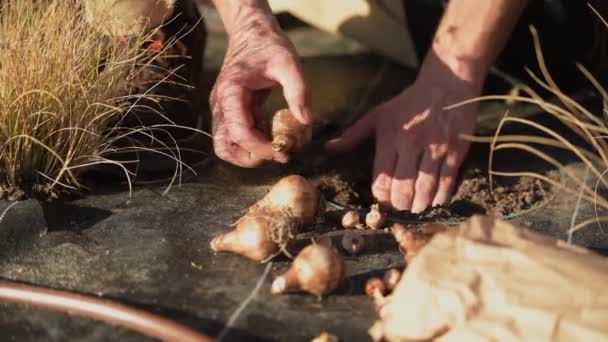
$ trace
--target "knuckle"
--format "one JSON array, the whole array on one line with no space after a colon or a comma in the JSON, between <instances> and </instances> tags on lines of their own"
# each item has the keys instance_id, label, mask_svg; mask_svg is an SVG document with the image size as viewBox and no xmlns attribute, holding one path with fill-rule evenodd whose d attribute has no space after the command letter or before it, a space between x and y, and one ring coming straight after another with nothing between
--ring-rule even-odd
<instances>
[{"instance_id":1,"label":"knuckle","mask_svg":"<svg viewBox=\"0 0 608 342\"><path fill-rule=\"evenodd\" d=\"M231 134L231 139L234 143L238 145L242 144L243 140L245 140L245 138L240 134Z\"/></svg>"},{"instance_id":2,"label":"knuckle","mask_svg":"<svg viewBox=\"0 0 608 342\"><path fill-rule=\"evenodd\" d=\"M454 182L454 177L450 175L443 175L445 176L440 176L439 183L440 184L443 186L448 186Z\"/></svg>"},{"instance_id":3,"label":"knuckle","mask_svg":"<svg viewBox=\"0 0 608 342\"><path fill-rule=\"evenodd\" d=\"M248 62L244 61L238 61L231 65L231 71L237 73L241 72L250 68L250 66Z\"/></svg>"},{"instance_id":4,"label":"knuckle","mask_svg":"<svg viewBox=\"0 0 608 342\"><path fill-rule=\"evenodd\" d=\"M432 160L437 160L442 158L446 156L448 149L448 148L447 144L439 143L440 144L434 143L433 143L428 146L428 151L430 152Z\"/></svg>"},{"instance_id":5,"label":"knuckle","mask_svg":"<svg viewBox=\"0 0 608 342\"><path fill-rule=\"evenodd\" d=\"M377 200L384 201L390 199L391 195L391 191L390 184L386 182L375 182L372 186L372 193Z\"/></svg>"},{"instance_id":6,"label":"knuckle","mask_svg":"<svg viewBox=\"0 0 608 342\"><path fill-rule=\"evenodd\" d=\"M237 122L232 121L232 122L229 126L229 134L231 141L239 145L245 141L252 139L251 133L244 124Z\"/></svg>"},{"instance_id":7,"label":"knuckle","mask_svg":"<svg viewBox=\"0 0 608 342\"><path fill-rule=\"evenodd\" d=\"M282 48L281 49L277 49L274 53L274 57L275 63L280 64L297 64L297 60L293 54L288 49Z\"/></svg>"},{"instance_id":8,"label":"knuckle","mask_svg":"<svg viewBox=\"0 0 608 342\"><path fill-rule=\"evenodd\" d=\"M390 196L390 186L385 182L375 182L372 186L372 192L374 196L378 199L383 199L381 200L388 199Z\"/></svg>"},{"instance_id":9,"label":"knuckle","mask_svg":"<svg viewBox=\"0 0 608 342\"><path fill-rule=\"evenodd\" d=\"M386 174L384 172L380 172L375 178L373 182L373 186L382 189L390 189L391 182L391 178Z\"/></svg>"},{"instance_id":10,"label":"knuckle","mask_svg":"<svg viewBox=\"0 0 608 342\"><path fill-rule=\"evenodd\" d=\"M226 149L217 145L214 147L214 151L217 157L223 160L229 161L228 160L230 159L230 155Z\"/></svg>"},{"instance_id":11,"label":"knuckle","mask_svg":"<svg viewBox=\"0 0 608 342\"><path fill-rule=\"evenodd\" d=\"M464 160L466 153L453 152L447 154L445 162L446 166L448 167L451 172L456 172L456 171L460 166Z\"/></svg>"}]
</instances>

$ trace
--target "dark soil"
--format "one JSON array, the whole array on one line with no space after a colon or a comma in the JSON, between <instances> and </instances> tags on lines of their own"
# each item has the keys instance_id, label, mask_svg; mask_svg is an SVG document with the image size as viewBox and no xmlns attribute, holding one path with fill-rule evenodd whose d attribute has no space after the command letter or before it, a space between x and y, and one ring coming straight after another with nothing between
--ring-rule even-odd
<instances>
[{"instance_id":1,"label":"dark soil","mask_svg":"<svg viewBox=\"0 0 608 342\"><path fill-rule=\"evenodd\" d=\"M463 164L459 181L451 202L446 206L430 208L421 214L414 214L407 212L391 213L400 219L415 221L428 221L459 222L475 214L493 214L503 217L513 216L539 205L551 197L551 186L537 179L529 177L495 177L491 188L487 170L484 166L487 165L487 150L482 145L471 149L468 160ZM312 163L298 165L296 171L310 178L320 190L327 200L340 206L365 209L375 202L370 190L371 186L370 179L373 156L373 150L368 146L354 153L338 157L333 157L318 155L310 159ZM502 158L496 168L504 170L503 164L508 165L507 169L518 168L517 160L524 160L528 162L530 158L524 159L511 156ZM526 165L527 171L538 171L551 175L556 173L542 165ZM302 156L303 161L311 156Z\"/></svg>"},{"instance_id":2,"label":"dark soil","mask_svg":"<svg viewBox=\"0 0 608 342\"><path fill-rule=\"evenodd\" d=\"M491 189L487 173L479 169L470 169L465 171L450 204L446 206L430 208L423 213L417 215L406 212L400 212L399 216L406 220L410 219L414 221L436 221L459 222L475 214L493 214L504 217L515 215L531 208L548 199L551 192L550 186L540 180L528 177L521 177L509 183L494 182L494 188ZM373 203L370 193L360 193L339 174L318 176L314 181L327 200L346 207L364 208Z\"/></svg>"}]
</instances>

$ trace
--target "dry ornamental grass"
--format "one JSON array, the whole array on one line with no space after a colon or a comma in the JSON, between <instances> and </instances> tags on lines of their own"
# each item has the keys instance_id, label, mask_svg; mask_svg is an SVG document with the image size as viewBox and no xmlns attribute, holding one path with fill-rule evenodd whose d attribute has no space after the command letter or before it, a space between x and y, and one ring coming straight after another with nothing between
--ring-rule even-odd
<instances>
[{"instance_id":1,"label":"dry ornamental grass","mask_svg":"<svg viewBox=\"0 0 608 342\"><path fill-rule=\"evenodd\" d=\"M0 196L18 198L24 195L41 194L54 197L61 193L82 187L79 176L89 167L101 164L111 164L122 170L130 185L136 160L126 161L114 158L117 154L151 150L139 142L145 138L157 145L153 152L175 160L176 164L175 175L171 184L178 179L183 166L179 158L179 146L165 144L157 138L157 134L166 134L166 128L173 124L163 113L149 107L167 123L152 126L126 127L123 119L142 106L142 99L160 101L133 83L142 71L152 65L152 61L164 52L142 48L153 33L144 33L128 39L109 36L96 30L86 21L81 1L72 0L22 1L4 1L0 16ZM169 75L171 71L156 67L155 72Z\"/></svg>"},{"instance_id":2,"label":"dry ornamental grass","mask_svg":"<svg viewBox=\"0 0 608 342\"><path fill-rule=\"evenodd\" d=\"M450 106L450 108L476 101L495 100L528 103L537 106L543 111L552 115L584 141L585 146L578 144L551 128L526 118L511 116L505 113L493 137L465 137L473 141L491 143L489 166L490 185L493 176L522 177L531 177L539 179L575 197L579 196L595 206L595 217L583 221L570 229L571 233L595 223L601 228L601 222L608 222L608 216L600 215L600 208L608 211L608 198L599 190L608 188L608 106L608 92L586 67L579 63L575 65L601 98L603 105L603 115L597 115L561 90L560 86L556 83L546 65L538 35L535 29L531 28L541 75L537 75L527 70L536 84L553 96L554 100L543 99L534 89L528 86L520 86L521 95L514 94L485 96ZM560 171L563 176L560 181L541 173L523 170L519 172L505 172L493 168L493 159L496 151L513 149L527 152L547 162ZM574 154L596 179L595 184L589 184L570 168L543 150L540 146L546 146L562 149ZM509 124L522 125L537 131L539 135L507 135L502 133L504 127ZM589 6L608 30L608 23L593 6Z\"/></svg>"}]
</instances>

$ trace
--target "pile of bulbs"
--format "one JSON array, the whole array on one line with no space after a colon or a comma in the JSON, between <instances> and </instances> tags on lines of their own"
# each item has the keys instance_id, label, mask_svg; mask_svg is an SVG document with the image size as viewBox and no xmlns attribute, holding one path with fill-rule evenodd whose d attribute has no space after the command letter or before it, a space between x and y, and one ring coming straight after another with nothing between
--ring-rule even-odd
<instances>
[{"instance_id":1,"label":"pile of bulbs","mask_svg":"<svg viewBox=\"0 0 608 342\"><path fill-rule=\"evenodd\" d=\"M211 249L216 252L226 251L236 253L259 262L267 262L282 253L292 257L286 247L304 228L316 222L320 215L324 214L324 200L315 187L302 176L292 175L284 178L274 185L268 194L249 208L248 212L234 224L236 229L214 238L211 242ZM271 289L272 294L279 294L291 291L303 291L319 296L330 293L338 287L344 278L345 270L343 259L333 247L330 238L321 238L299 252L288 271L274 280ZM286 108L274 114L272 125L272 144L275 151L288 153L301 148L311 140L311 127L300 124Z\"/></svg>"},{"instance_id":2,"label":"pile of bulbs","mask_svg":"<svg viewBox=\"0 0 608 342\"><path fill-rule=\"evenodd\" d=\"M315 187L302 176L292 175L279 180L266 196L252 206L245 215L236 222L234 230L218 236L211 241L211 249L216 252L226 251L236 253L256 261L267 262L282 252L290 256L285 246L301 232L303 227L313 224L324 211L323 200ZM344 278L345 270L343 259L333 247L330 238L325 237L316 241L299 252L288 271L274 280L271 289L272 294L279 294L291 291L304 291L319 296L327 294L336 289Z\"/></svg>"},{"instance_id":3,"label":"pile of bulbs","mask_svg":"<svg viewBox=\"0 0 608 342\"><path fill-rule=\"evenodd\" d=\"M348 210L342 218L342 226L348 230L343 234L341 245L344 249L351 254L359 254L364 250L366 243L366 234L356 231L366 229L377 230L382 228L386 222L386 214L380 210L379 204L373 204L365 217L365 225L361 221L361 217L359 212L355 210Z\"/></svg>"},{"instance_id":4,"label":"pile of bulbs","mask_svg":"<svg viewBox=\"0 0 608 342\"><path fill-rule=\"evenodd\" d=\"M267 262L282 253L292 258L286 246L306 228L314 224L325 212L324 199L313 185L302 176L292 175L282 179L272 187L268 194L249 208L248 212L234 223L235 228L231 231L215 237L210 244L213 252L232 252L259 262ZM304 291L320 297L334 291L341 283L345 275L345 267L343 258L333 246L330 238L324 237L317 240L299 252L288 271L274 280L271 287L272 294L280 294L293 291ZM366 229L377 230L383 228L386 222L386 216L377 204L372 206L365 217L365 224L361 223L360 213L353 210L346 212L342 218L342 224L347 230L342 237L342 247L351 254L359 254L365 248L365 234L360 234L356 229ZM273 122L273 145L276 151L290 152L303 146L310 141L310 127L299 125L288 110L283 110L276 113ZM430 226L417 233L396 223L393 227L393 233L406 257L406 261L415 255L434 233L441 230L440 225ZM396 270L390 270L383 281L374 278L369 281L367 292L380 307L382 297L396 285L400 278L400 273Z\"/></svg>"},{"instance_id":5,"label":"pile of bulbs","mask_svg":"<svg viewBox=\"0 0 608 342\"><path fill-rule=\"evenodd\" d=\"M393 268L385 272L384 277L380 278L376 277L368 279L365 289L366 295L373 301L376 311L378 313L387 302L386 297L389 294L394 290L401 279L402 273L398 270Z\"/></svg>"}]
</instances>

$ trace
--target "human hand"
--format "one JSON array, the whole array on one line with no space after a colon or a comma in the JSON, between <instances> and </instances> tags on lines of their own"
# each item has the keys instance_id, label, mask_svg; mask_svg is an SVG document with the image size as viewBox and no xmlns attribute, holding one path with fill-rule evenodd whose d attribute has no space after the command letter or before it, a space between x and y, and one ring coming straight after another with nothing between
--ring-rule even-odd
<instances>
[{"instance_id":1,"label":"human hand","mask_svg":"<svg viewBox=\"0 0 608 342\"><path fill-rule=\"evenodd\" d=\"M248 21L231 29L229 45L223 65L210 97L210 104L213 116L213 126L212 130L215 154L220 158L242 167L256 167L267 159L283 163L289 159L286 153L273 151L270 141L255 126L261 119L260 108L271 88L281 86L289 108L296 118L304 124L311 124L307 85L306 86L296 52L292 44L280 30L274 19L251 17Z\"/></svg>"},{"instance_id":2,"label":"human hand","mask_svg":"<svg viewBox=\"0 0 608 342\"><path fill-rule=\"evenodd\" d=\"M342 136L327 143L326 147L332 152L345 152L375 133L376 147L371 191L381 205L387 208L391 207L397 210L410 210L416 214L431 206L446 204L450 199L457 177L459 168L467 154L470 143L462 139L462 134L473 134L476 126L477 104L469 104L447 110L445 107L480 95L482 82L464 80L455 76L449 68L437 64L431 67L423 68L414 84L395 97L373 109L356 123L345 131Z\"/></svg>"}]
</instances>

